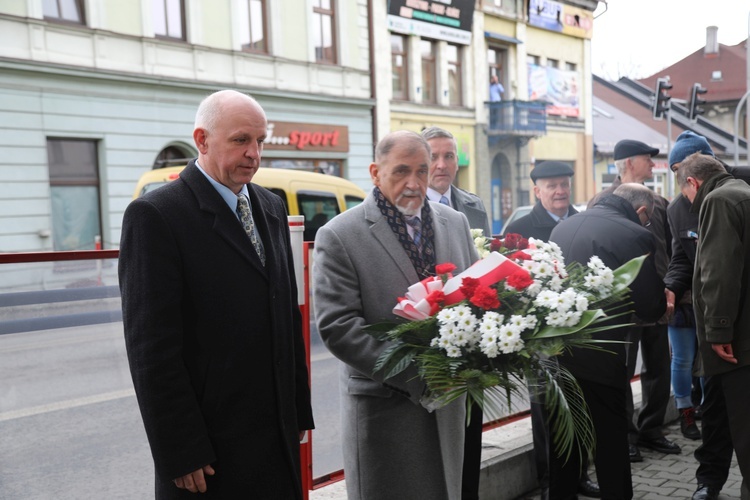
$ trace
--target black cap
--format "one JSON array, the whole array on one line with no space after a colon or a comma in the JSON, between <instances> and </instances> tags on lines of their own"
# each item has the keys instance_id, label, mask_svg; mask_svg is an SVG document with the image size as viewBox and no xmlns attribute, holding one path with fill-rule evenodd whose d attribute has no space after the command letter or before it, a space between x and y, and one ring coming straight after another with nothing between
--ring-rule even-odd
<instances>
[{"instance_id":1,"label":"black cap","mask_svg":"<svg viewBox=\"0 0 750 500\"><path fill-rule=\"evenodd\" d=\"M535 182L539 179L543 178L566 177L570 177L574 175L574 171L568 164L557 161L544 161L536 165L530 173L531 180Z\"/></svg>"},{"instance_id":2,"label":"black cap","mask_svg":"<svg viewBox=\"0 0 750 500\"><path fill-rule=\"evenodd\" d=\"M614 159L619 160L641 155L648 155L652 157L659 154L659 149L651 147L642 142L634 140L621 140L614 146Z\"/></svg>"}]
</instances>

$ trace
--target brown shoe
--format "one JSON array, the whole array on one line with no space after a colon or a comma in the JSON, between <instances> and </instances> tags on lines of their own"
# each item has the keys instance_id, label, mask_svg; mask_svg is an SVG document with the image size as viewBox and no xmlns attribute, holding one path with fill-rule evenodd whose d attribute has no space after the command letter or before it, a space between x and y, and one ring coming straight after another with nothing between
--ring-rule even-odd
<instances>
[{"instance_id":1,"label":"brown shoe","mask_svg":"<svg viewBox=\"0 0 750 500\"><path fill-rule=\"evenodd\" d=\"M701 438L701 433L695 422L695 413L694 408L690 407L686 408L680 409L680 428L683 435L685 437L692 440L697 440Z\"/></svg>"}]
</instances>

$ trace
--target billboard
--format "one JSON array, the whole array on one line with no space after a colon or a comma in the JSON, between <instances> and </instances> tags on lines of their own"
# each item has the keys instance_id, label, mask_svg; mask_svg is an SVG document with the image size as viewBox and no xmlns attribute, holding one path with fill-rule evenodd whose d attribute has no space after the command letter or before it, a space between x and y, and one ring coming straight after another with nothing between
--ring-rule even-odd
<instances>
[{"instance_id":1,"label":"billboard","mask_svg":"<svg viewBox=\"0 0 750 500\"><path fill-rule=\"evenodd\" d=\"M417 35L429 38L467 45L471 43L471 32L475 0L390 0L388 6L388 26L389 30L400 33Z\"/></svg>"},{"instance_id":2,"label":"billboard","mask_svg":"<svg viewBox=\"0 0 750 500\"><path fill-rule=\"evenodd\" d=\"M529 96L529 101L545 101L549 103L547 110L548 115L580 117L579 75L576 71L560 70L560 69L528 64Z\"/></svg>"}]
</instances>

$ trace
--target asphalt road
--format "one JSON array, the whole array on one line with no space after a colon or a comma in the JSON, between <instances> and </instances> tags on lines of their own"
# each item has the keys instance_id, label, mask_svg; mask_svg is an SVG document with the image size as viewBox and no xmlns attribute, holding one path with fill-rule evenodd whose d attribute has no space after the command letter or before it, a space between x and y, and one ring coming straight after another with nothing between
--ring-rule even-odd
<instances>
[{"instance_id":1,"label":"asphalt road","mask_svg":"<svg viewBox=\"0 0 750 500\"><path fill-rule=\"evenodd\" d=\"M0 335L0 475L0 500L70 499L84 500L149 498L153 496L153 465L133 390L125 352L121 322L100 325ZM312 344L313 400L317 430L313 435L313 470L316 477L342 468L338 428L338 395L337 362L318 341Z\"/></svg>"}]
</instances>

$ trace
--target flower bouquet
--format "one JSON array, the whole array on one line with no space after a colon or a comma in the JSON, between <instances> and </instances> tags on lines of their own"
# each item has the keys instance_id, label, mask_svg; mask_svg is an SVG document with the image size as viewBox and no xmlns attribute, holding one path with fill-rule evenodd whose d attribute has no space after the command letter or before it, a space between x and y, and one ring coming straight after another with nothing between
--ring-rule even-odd
<instances>
[{"instance_id":1,"label":"flower bouquet","mask_svg":"<svg viewBox=\"0 0 750 500\"><path fill-rule=\"evenodd\" d=\"M575 442L589 450L593 448L593 428L583 396L573 376L554 357L573 347L604 349L603 343L613 342L591 338L595 332L622 327L625 323L613 325L612 319L627 314L621 310L629 292L628 286L637 276L645 256L632 260L614 271L606 267L598 257L592 257L586 267L576 262L565 266L559 246L509 233L503 240L486 238L477 230L472 230L481 259L461 274L453 277L454 265L448 263L436 265L436 275L411 286L394 308L394 313L409 321L368 326L367 333L391 344L376 361L375 371L383 371L386 379L395 376L414 364L420 377L425 381L433 407L439 407L466 396L468 422L472 405L477 404L486 411L495 412L510 404L513 393L522 396L526 387L547 406L555 444L559 453L569 455Z\"/></svg>"}]
</instances>

